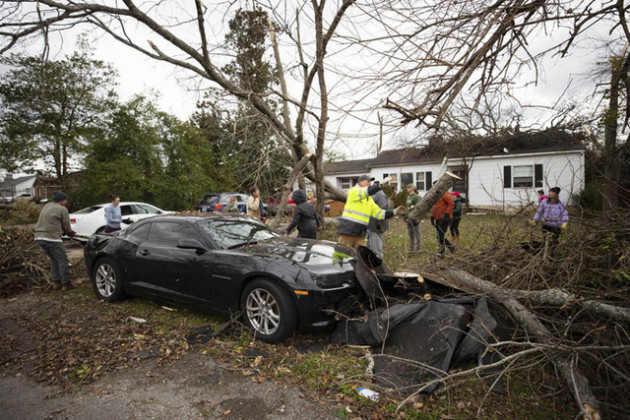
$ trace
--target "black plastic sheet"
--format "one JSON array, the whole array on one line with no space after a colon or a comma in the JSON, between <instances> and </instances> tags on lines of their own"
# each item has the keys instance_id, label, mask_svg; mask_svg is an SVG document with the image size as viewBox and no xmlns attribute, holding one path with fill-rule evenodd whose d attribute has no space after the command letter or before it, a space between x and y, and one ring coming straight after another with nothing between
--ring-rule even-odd
<instances>
[{"instance_id":1,"label":"black plastic sheet","mask_svg":"<svg viewBox=\"0 0 630 420\"><path fill-rule=\"evenodd\" d=\"M471 296L388 305L388 296L379 297L384 288L379 282L378 273L389 279L393 272L367 248L361 247L359 251L360 262L357 277L370 273L359 283L369 285L365 293L373 299L374 309L367 313L349 317L340 321L331 336L333 342L347 344L372 346L374 355L374 376L377 383L384 388L407 394L420 390L425 393L432 393L451 367L475 359L482 363L495 361L487 354L483 357L487 344L495 341L494 333L498 323L491 313L486 298L475 299ZM487 372L496 379L496 371Z\"/></svg>"}]
</instances>

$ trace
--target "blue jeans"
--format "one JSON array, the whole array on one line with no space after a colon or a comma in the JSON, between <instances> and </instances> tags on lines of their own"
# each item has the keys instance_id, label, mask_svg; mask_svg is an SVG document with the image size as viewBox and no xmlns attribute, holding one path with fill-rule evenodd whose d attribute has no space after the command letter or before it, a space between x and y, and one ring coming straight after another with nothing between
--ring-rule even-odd
<instances>
[{"instance_id":1,"label":"blue jeans","mask_svg":"<svg viewBox=\"0 0 630 420\"><path fill-rule=\"evenodd\" d=\"M410 241L409 250L410 252L421 251L421 236L419 228L419 224L415 224L409 217L406 221L407 228Z\"/></svg>"},{"instance_id":2,"label":"blue jeans","mask_svg":"<svg viewBox=\"0 0 630 420\"><path fill-rule=\"evenodd\" d=\"M66 284L70 283L70 272L68 258L62 242L54 242L39 240L35 241L43 250L49 258L51 262L51 276L54 283Z\"/></svg>"}]
</instances>

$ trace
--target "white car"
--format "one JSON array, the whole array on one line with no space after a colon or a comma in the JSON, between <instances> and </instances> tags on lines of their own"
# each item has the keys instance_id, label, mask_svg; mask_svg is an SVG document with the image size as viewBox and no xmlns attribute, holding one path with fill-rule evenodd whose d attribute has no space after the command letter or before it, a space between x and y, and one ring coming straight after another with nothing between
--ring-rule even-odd
<instances>
[{"instance_id":1,"label":"white car","mask_svg":"<svg viewBox=\"0 0 630 420\"><path fill-rule=\"evenodd\" d=\"M84 236L90 236L95 233L99 233L103 231L106 223L104 209L109 203L105 203L87 207L69 215L72 229L79 235ZM124 230L132 223L145 218L161 214L171 214L172 212L163 210L149 204L140 202L121 202L119 205L121 210L122 218L121 229Z\"/></svg>"}]
</instances>

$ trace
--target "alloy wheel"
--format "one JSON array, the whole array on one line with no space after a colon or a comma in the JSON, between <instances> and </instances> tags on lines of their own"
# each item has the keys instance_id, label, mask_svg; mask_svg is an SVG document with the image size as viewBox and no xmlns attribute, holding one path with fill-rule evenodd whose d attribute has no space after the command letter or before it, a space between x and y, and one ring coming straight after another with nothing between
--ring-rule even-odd
<instances>
[{"instance_id":1,"label":"alloy wheel","mask_svg":"<svg viewBox=\"0 0 630 420\"><path fill-rule=\"evenodd\" d=\"M113 267L107 263L103 263L97 269L95 278L97 290L103 297L108 298L114 293L117 281L116 273Z\"/></svg>"},{"instance_id":2,"label":"alloy wheel","mask_svg":"<svg viewBox=\"0 0 630 420\"><path fill-rule=\"evenodd\" d=\"M264 289L258 288L252 290L247 297L246 304L246 314L252 326L256 332L267 335L274 334L279 328L281 319L279 307L278 303L272 293Z\"/></svg>"}]
</instances>

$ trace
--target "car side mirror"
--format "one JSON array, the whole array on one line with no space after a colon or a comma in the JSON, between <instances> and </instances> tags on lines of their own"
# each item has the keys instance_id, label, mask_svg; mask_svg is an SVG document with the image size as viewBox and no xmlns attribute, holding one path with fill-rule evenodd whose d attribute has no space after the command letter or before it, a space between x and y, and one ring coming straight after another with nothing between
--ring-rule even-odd
<instances>
[{"instance_id":1,"label":"car side mirror","mask_svg":"<svg viewBox=\"0 0 630 420\"><path fill-rule=\"evenodd\" d=\"M131 224L134 222L129 218L125 218L127 219L122 219L122 223L127 224Z\"/></svg>"},{"instance_id":2,"label":"car side mirror","mask_svg":"<svg viewBox=\"0 0 630 420\"><path fill-rule=\"evenodd\" d=\"M183 238L185 239L180 239L177 244L177 248L184 249L193 249L200 252L204 252L207 251L207 247L197 240L195 239L187 238Z\"/></svg>"}]
</instances>

